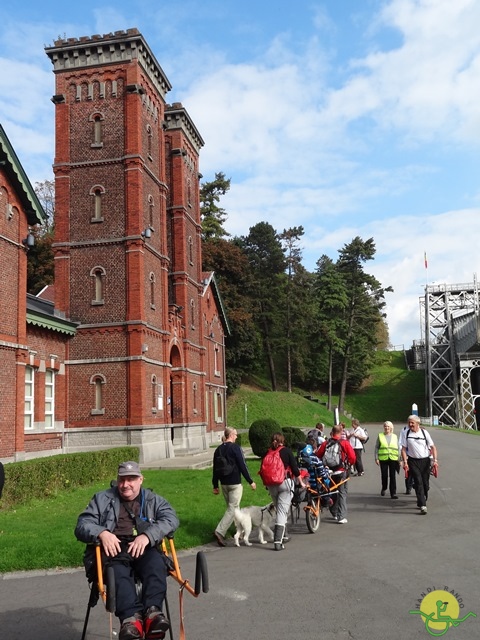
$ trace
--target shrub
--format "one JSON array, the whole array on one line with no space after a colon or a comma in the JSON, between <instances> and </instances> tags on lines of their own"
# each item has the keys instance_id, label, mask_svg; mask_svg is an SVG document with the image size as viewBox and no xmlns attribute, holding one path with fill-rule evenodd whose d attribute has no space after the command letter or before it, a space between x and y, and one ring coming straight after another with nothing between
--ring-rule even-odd
<instances>
[{"instance_id":1,"label":"shrub","mask_svg":"<svg viewBox=\"0 0 480 640\"><path fill-rule=\"evenodd\" d=\"M285 437L285 445L289 447L296 453L300 445L304 446L306 441L306 437L304 431L297 427L283 427L282 432Z\"/></svg>"},{"instance_id":2,"label":"shrub","mask_svg":"<svg viewBox=\"0 0 480 640\"><path fill-rule=\"evenodd\" d=\"M125 460L139 460L139 449L135 447L123 447L85 453L79 453L67 454L5 464L5 484L1 502L4 508L14 507L28 502L32 499L52 498L59 490L86 486L102 481L109 481L116 478L118 465Z\"/></svg>"},{"instance_id":3,"label":"shrub","mask_svg":"<svg viewBox=\"0 0 480 640\"><path fill-rule=\"evenodd\" d=\"M276 420L267 418L265 419L260 419L252 423L249 430L249 437L250 445L254 454L259 457L263 457L266 453L270 445L272 435L276 432L281 432L282 428Z\"/></svg>"}]
</instances>

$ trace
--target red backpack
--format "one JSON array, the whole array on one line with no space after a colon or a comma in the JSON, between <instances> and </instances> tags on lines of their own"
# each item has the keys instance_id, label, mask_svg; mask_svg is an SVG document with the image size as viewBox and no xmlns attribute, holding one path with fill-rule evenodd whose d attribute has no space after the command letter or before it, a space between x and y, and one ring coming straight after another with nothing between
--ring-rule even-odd
<instances>
[{"instance_id":1,"label":"red backpack","mask_svg":"<svg viewBox=\"0 0 480 640\"><path fill-rule=\"evenodd\" d=\"M280 452L283 447L282 445L276 449L269 449L267 453L262 460L262 461L259 473L265 486L275 485L279 485L283 483L287 475L287 471L283 462L280 456Z\"/></svg>"}]
</instances>

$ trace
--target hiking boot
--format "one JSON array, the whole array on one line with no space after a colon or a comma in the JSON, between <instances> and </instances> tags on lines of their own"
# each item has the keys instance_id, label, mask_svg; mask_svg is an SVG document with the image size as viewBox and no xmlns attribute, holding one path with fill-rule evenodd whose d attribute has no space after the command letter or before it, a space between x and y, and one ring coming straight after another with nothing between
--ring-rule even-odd
<instances>
[{"instance_id":1,"label":"hiking boot","mask_svg":"<svg viewBox=\"0 0 480 640\"><path fill-rule=\"evenodd\" d=\"M284 549L283 540L284 533L285 529L285 525L275 525L274 532L274 550L277 551Z\"/></svg>"},{"instance_id":2,"label":"hiking boot","mask_svg":"<svg viewBox=\"0 0 480 640\"><path fill-rule=\"evenodd\" d=\"M394 495L391 496L391 499L398 499L398 496L394 494Z\"/></svg>"},{"instance_id":3,"label":"hiking boot","mask_svg":"<svg viewBox=\"0 0 480 640\"><path fill-rule=\"evenodd\" d=\"M422 506L421 508L420 506L420 511L422 515L426 515L427 513L427 508L426 506Z\"/></svg>"},{"instance_id":4,"label":"hiking boot","mask_svg":"<svg viewBox=\"0 0 480 640\"><path fill-rule=\"evenodd\" d=\"M145 639L149 640L152 639L164 639L166 632L170 629L170 624L168 620L164 615L159 608L155 606L150 606L145 613L144 623L145 635Z\"/></svg>"},{"instance_id":5,"label":"hiking boot","mask_svg":"<svg viewBox=\"0 0 480 640\"><path fill-rule=\"evenodd\" d=\"M387 491L382 489L381 491L381 495L382 497L385 496L386 492Z\"/></svg>"},{"instance_id":6,"label":"hiking boot","mask_svg":"<svg viewBox=\"0 0 480 640\"><path fill-rule=\"evenodd\" d=\"M343 518L339 520L338 521L339 524L344 524L348 523L348 522L347 518Z\"/></svg>"},{"instance_id":7,"label":"hiking boot","mask_svg":"<svg viewBox=\"0 0 480 640\"><path fill-rule=\"evenodd\" d=\"M122 622L119 634L119 640L138 640L143 638L143 623L142 616L140 613L136 613L132 616L124 619Z\"/></svg>"},{"instance_id":8,"label":"hiking boot","mask_svg":"<svg viewBox=\"0 0 480 640\"><path fill-rule=\"evenodd\" d=\"M405 492L405 495L410 495L411 493L411 489L407 489Z\"/></svg>"}]
</instances>

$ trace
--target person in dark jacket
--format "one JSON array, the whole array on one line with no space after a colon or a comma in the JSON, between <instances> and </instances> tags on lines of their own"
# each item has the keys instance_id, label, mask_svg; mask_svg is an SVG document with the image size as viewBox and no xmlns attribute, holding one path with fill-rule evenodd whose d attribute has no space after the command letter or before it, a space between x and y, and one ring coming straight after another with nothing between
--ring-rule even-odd
<instances>
[{"instance_id":1,"label":"person in dark jacket","mask_svg":"<svg viewBox=\"0 0 480 640\"><path fill-rule=\"evenodd\" d=\"M293 495L294 483L295 478L301 487L305 489L305 485L301 477L297 462L290 448L285 446L285 436L281 433L277 432L272 435L270 448L273 450L280 449L279 454L285 468L285 479L281 484L271 485L266 485L276 509L276 518L274 532L274 550L280 550L284 548L284 542L289 541L286 528L290 508Z\"/></svg>"},{"instance_id":2,"label":"person in dark jacket","mask_svg":"<svg viewBox=\"0 0 480 640\"><path fill-rule=\"evenodd\" d=\"M239 508L241 499L243 494L243 486L240 479L242 475L254 491L256 488L256 484L251 477L246 464L243 452L240 446L236 444L237 434L236 429L227 427L224 432L223 442L215 451L213 461L213 474L212 481L214 494L220 494L219 483L221 484L222 491L227 507L224 515L218 524L214 532L214 536L219 546L226 547L225 539L229 528L233 522L235 508ZM220 478L217 461L220 456L225 457L232 469L230 473L221 477Z\"/></svg>"},{"instance_id":3,"label":"person in dark jacket","mask_svg":"<svg viewBox=\"0 0 480 640\"><path fill-rule=\"evenodd\" d=\"M75 534L78 540L90 545L99 542L106 561L114 568L116 597L116 613L121 623L119 640L128 640L164 638L171 624L161 612L166 592L167 569L164 560L157 547L163 538L173 533L179 524L175 511L164 498L147 489L142 489L143 477L138 462L128 461L119 465L116 486L96 494L78 518ZM142 585L141 601L137 593L134 574L140 578ZM91 547L87 547L85 559L88 574L88 558Z\"/></svg>"}]
</instances>

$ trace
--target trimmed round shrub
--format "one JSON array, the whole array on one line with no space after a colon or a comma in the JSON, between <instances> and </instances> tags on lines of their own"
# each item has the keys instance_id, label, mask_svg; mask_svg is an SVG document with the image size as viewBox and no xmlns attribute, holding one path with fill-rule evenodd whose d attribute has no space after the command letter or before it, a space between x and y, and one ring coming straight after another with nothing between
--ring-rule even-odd
<instances>
[{"instance_id":1,"label":"trimmed round shrub","mask_svg":"<svg viewBox=\"0 0 480 640\"><path fill-rule=\"evenodd\" d=\"M306 442L306 438L305 434L303 430L297 427L283 427L282 432L285 438L285 445L292 449L295 455L297 450L303 448Z\"/></svg>"},{"instance_id":2,"label":"trimmed round shrub","mask_svg":"<svg viewBox=\"0 0 480 640\"><path fill-rule=\"evenodd\" d=\"M271 437L276 432L282 432L282 429L280 425L276 420L267 418L254 421L251 425L249 431L249 437L250 445L254 454L259 457L263 457L266 453L271 443Z\"/></svg>"}]
</instances>

